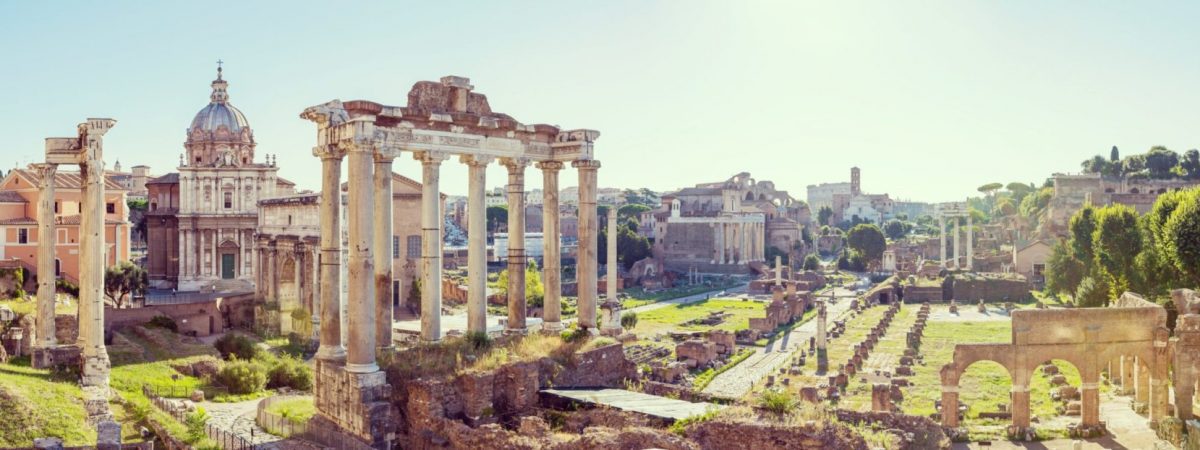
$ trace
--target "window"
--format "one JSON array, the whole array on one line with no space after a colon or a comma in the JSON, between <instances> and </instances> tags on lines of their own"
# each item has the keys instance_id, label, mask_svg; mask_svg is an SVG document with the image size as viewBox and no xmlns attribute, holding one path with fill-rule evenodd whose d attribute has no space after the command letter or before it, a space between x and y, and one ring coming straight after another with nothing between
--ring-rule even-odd
<instances>
[{"instance_id":1,"label":"window","mask_svg":"<svg viewBox=\"0 0 1200 450\"><path fill-rule=\"evenodd\" d=\"M54 204L54 213L56 213L56 214L60 212L60 205L58 201L55 201Z\"/></svg>"},{"instance_id":2,"label":"window","mask_svg":"<svg viewBox=\"0 0 1200 450\"><path fill-rule=\"evenodd\" d=\"M411 235L407 237L407 258L419 258L421 255L421 236L417 235Z\"/></svg>"},{"instance_id":3,"label":"window","mask_svg":"<svg viewBox=\"0 0 1200 450\"><path fill-rule=\"evenodd\" d=\"M109 214L114 214L115 212L115 204L113 203L107 203L106 206L106 212Z\"/></svg>"},{"instance_id":4,"label":"window","mask_svg":"<svg viewBox=\"0 0 1200 450\"><path fill-rule=\"evenodd\" d=\"M156 211L157 209L157 204L156 202L152 202L151 204L150 202L150 211Z\"/></svg>"},{"instance_id":5,"label":"window","mask_svg":"<svg viewBox=\"0 0 1200 450\"><path fill-rule=\"evenodd\" d=\"M28 228L19 228L17 236L17 244L28 244Z\"/></svg>"},{"instance_id":6,"label":"window","mask_svg":"<svg viewBox=\"0 0 1200 450\"><path fill-rule=\"evenodd\" d=\"M228 209L232 208L232 193L230 192L225 192L224 195L224 209Z\"/></svg>"},{"instance_id":7,"label":"window","mask_svg":"<svg viewBox=\"0 0 1200 450\"><path fill-rule=\"evenodd\" d=\"M400 251L400 241L399 236L393 235L392 244L393 258L399 258L401 254Z\"/></svg>"}]
</instances>

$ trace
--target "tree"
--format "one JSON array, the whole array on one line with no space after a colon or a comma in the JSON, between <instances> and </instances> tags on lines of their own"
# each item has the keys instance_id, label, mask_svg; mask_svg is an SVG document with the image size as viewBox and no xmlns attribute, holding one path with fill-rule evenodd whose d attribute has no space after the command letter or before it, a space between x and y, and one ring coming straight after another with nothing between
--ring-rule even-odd
<instances>
[{"instance_id":1,"label":"tree","mask_svg":"<svg viewBox=\"0 0 1200 450\"><path fill-rule=\"evenodd\" d=\"M1179 165L1185 177L1190 180L1200 180L1200 150L1192 149L1184 153L1183 158L1179 161Z\"/></svg>"},{"instance_id":2,"label":"tree","mask_svg":"<svg viewBox=\"0 0 1200 450\"><path fill-rule=\"evenodd\" d=\"M1119 151L1118 147L1114 145L1111 150L1110 155L1110 162L1119 162L1120 160Z\"/></svg>"},{"instance_id":3,"label":"tree","mask_svg":"<svg viewBox=\"0 0 1200 450\"><path fill-rule=\"evenodd\" d=\"M1096 155L1091 158L1082 162L1081 165L1083 172L1088 173L1093 173L1104 174L1108 169L1109 161L1104 158L1100 155Z\"/></svg>"},{"instance_id":4,"label":"tree","mask_svg":"<svg viewBox=\"0 0 1200 450\"><path fill-rule=\"evenodd\" d=\"M1192 284L1200 284L1200 188L1193 188L1188 191L1186 196L1178 205L1166 223L1164 235L1170 255L1169 259L1179 270L1191 278Z\"/></svg>"},{"instance_id":5,"label":"tree","mask_svg":"<svg viewBox=\"0 0 1200 450\"><path fill-rule=\"evenodd\" d=\"M636 262L651 255L651 247L647 238L637 234L635 229L624 225L617 225L617 245L618 261L626 270L630 270ZM599 264L608 264L607 255L608 230L606 226L600 229L597 238L597 259ZM606 224L607 220L601 223Z\"/></svg>"},{"instance_id":6,"label":"tree","mask_svg":"<svg viewBox=\"0 0 1200 450\"><path fill-rule=\"evenodd\" d=\"M1107 306L1109 299L1109 288L1102 277L1096 277L1088 276L1083 278L1074 296L1074 302L1076 306L1083 307L1100 307Z\"/></svg>"},{"instance_id":7,"label":"tree","mask_svg":"<svg viewBox=\"0 0 1200 450\"><path fill-rule=\"evenodd\" d=\"M788 252L781 250L775 246L769 246L766 250L764 256L768 264L774 264L775 258L778 256L783 265L790 265L790 261Z\"/></svg>"},{"instance_id":8,"label":"tree","mask_svg":"<svg viewBox=\"0 0 1200 450\"><path fill-rule=\"evenodd\" d=\"M648 211L652 208L644 204L625 204L618 209L618 219L624 219L631 218L638 219L641 213Z\"/></svg>"},{"instance_id":9,"label":"tree","mask_svg":"<svg viewBox=\"0 0 1200 450\"><path fill-rule=\"evenodd\" d=\"M1005 189L1010 192L1014 206L1018 205L1031 193L1035 190L1031 185L1018 182L1012 182L1006 185Z\"/></svg>"},{"instance_id":10,"label":"tree","mask_svg":"<svg viewBox=\"0 0 1200 450\"><path fill-rule=\"evenodd\" d=\"M148 208L148 200L144 199L129 199L127 202L129 220L132 224L132 233L135 240L143 241L146 239L147 227L145 214Z\"/></svg>"},{"instance_id":11,"label":"tree","mask_svg":"<svg viewBox=\"0 0 1200 450\"><path fill-rule=\"evenodd\" d=\"M985 184L976 189L980 192L986 195L990 195L996 191L1004 187L1004 184L996 182Z\"/></svg>"},{"instance_id":12,"label":"tree","mask_svg":"<svg viewBox=\"0 0 1200 450\"><path fill-rule=\"evenodd\" d=\"M1095 209L1089 204L1085 204L1083 208L1076 212L1071 218L1069 223L1070 239L1075 258L1085 265L1090 273L1091 264L1094 260L1093 243L1093 234L1096 228L1095 219Z\"/></svg>"},{"instance_id":13,"label":"tree","mask_svg":"<svg viewBox=\"0 0 1200 450\"><path fill-rule=\"evenodd\" d=\"M1171 191L1158 196L1150 211L1144 216L1145 226L1148 236L1152 243L1169 264L1174 265L1174 253L1167 231L1167 223L1179 205L1187 199L1190 191Z\"/></svg>"},{"instance_id":14,"label":"tree","mask_svg":"<svg viewBox=\"0 0 1200 450\"><path fill-rule=\"evenodd\" d=\"M148 285L148 277L145 269L128 261L123 261L106 269L104 279L104 290L107 296L112 299L118 308L122 307L127 296L132 294L136 295L144 293Z\"/></svg>"},{"instance_id":15,"label":"tree","mask_svg":"<svg viewBox=\"0 0 1200 450\"><path fill-rule=\"evenodd\" d=\"M498 205L496 206L489 206L486 210L487 223L488 229L494 232L499 229L501 224L506 224L508 219L508 210L506 205Z\"/></svg>"},{"instance_id":16,"label":"tree","mask_svg":"<svg viewBox=\"0 0 1200 450\"><path fill-rule=\"evenodd\" d=\"M872 224L859 224L850 229L847 239L849 247L859 252L867 264L880 260L886 247L886 240L881 230L876 226Z\"/></svg>"},{"instance_id":17,"label":"tree","mask_svg":"<svg viewBox=\"0 0 1200 450\"><path fill-rule=\"evenodd\" d=\"M817 256L813 254L808 254L805 258L802 265L802 270L810 270L815 271L820 269L821 264L820 260Z\"/></svg>"},{"instance_id":18,"label":"tree","mask_svg":"<svg viewBox=\"0 0 1200 450\"><path fill-rule=\"evenodd\" d=\"M1017 208L1011 198L1005 197L998 200L993 208L992 215L995 216L1006 217L1011 216L1017 213Z\"/></svg>"},{"instance_id":19,"label":"tree","mask_svg":"<svg viewBox=\"0 0 1200 450\"><path fill-rule=\"evenodd\" d=\"M892 219L885 223L883 230L888 238L894 240L898 240L904 237L908 230L906 224L896 219Z\"/></svg>"},{"instance_id":20,"label":"tree","mask_svg":"<svg viewBox=\"0 0 1200 450\"><path fill-rule=\"evenodd\" d=\"M845 270L861 272L867 270L867 263L861 251L855 250L849 250L843 249L842 254L837 261L837 266L839 270Z\"/></svg>"},{"instance_id":21,"label":"tree","mask_svg":"<svg viewBox=\"0 0 1200 450\"><path fill-rule=\"evenodd\" d=\"M1115 299L1130 287L1130 281L1134 275L1134 261L1142 249L1142 238L1140 231L1137 212L1131 207L1121 204L1114 204L1098 209L1095 214L1095 228L1092 245L1099 268L1109 277L1108 284L1111 290L1110 296Z\"/></svg>"},{"instance_id":22,"label":"tree","mask_svg":"<svg viewBox=\"0 0 1200 450\"><path fill-rule=\"evenodd\" d=\"M1045 279L1045 286L1047 291L1052 293L1074 295L1085 274L1083 265L1074 257L1074 252L1064 239L1055 243L1047 260Z\"/></svg>"},{"instance_id":23,"label":"tree","mask_svg":"<svg viewBox=\"0 0 1200 450\"><path fill-rule=\"evenodd\" d=\"M829 222L833 215L833 210L828 206L822 206L818 211L818 223L821 225L831 225Z\"/></svg>"},{"instance_id":24,"label":"tree","mask_svg":"<svg viewBox=\"0 0 1200 450\"><path fill-rule=\"evenodd\" d=\"M1146 166L1150 172L1150 176L1157 179L1170 178L1172 169L1179 164L1179 155L1163 146L1156 146L1146 153Z\"/></svg>"}]
</instances>

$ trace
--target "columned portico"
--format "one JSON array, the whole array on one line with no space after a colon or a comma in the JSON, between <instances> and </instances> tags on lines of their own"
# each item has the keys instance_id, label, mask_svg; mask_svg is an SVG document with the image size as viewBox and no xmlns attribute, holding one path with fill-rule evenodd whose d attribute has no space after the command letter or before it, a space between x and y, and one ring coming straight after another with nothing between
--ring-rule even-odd
<instances>
[{"instance_id":1,"label":"columned portico","mask_svg":"<svg viewBox=\"0 0 1200 450\"><path fill-rule=\"evenodd\" d=\"M355 142L347 146L348 204L348 270L348 338L345 370L354 373L372 373L380 370L375 361L376 351L375 295L373 243L374 239L374 219L370 213L375 206L375 193L372 188L374 176L375 147L368 142ZM364 128L372 128L369 123L363 123Z\"/></svg>"},{"instance_id":2,"label":"columned portico","mask_svg":"<svg viewBox=\"0 0 1200 450\"><path fill-rule=\"evenodd\" d=\"M486 333L487 323L487 304L486 283L487 279L486 246L486 215L479 212L485 211L486 167L493 159L487 156L461 156L461 161L469 167L468 205L468 283L467 287L468 293L467 309L469 333ZM547 280L547 299L549 296L549 284Z\"/></svg>"},{"instance_id":3,"label":"columned portico","mask_svg":"<svg viewBox=\"0 0 1200 450\"><path fill-rule=\"evenodd\" d=\"M441 281L443 255L442 248L442 215L439 184L440 176L440 164L449 157L444 153L428 151L414 153L414 158L422 163L421 253L421 339L430 342L440 340L442 334L440 320L442 300Z\"/></svg>"},{"instance_id":4,"label":"columned portico","mask_svg":"<svg viewBox=\"0 0 1200 450\"><path fill-rule=\"evenodd\" d=\"M598 222L596 205L597 173L601 163L596 160L581 160L571 163L578 170L579 182L579 209L578 232L579 240L577 266L578 306L577 304L578 324L585 329L597 329L597 279L598 273L597 254Z\"/></svg>"},{"instance_id":5,"label":"columned portico","mask_svg":"<svg viewBox=\"0 0 1200 450\"><path fill-rule=\"evenodd\" d=\"M543 274L544 291L543 312L543 331L554 332L563 329L561 318L561 263L558 188L558 174L564 165L557 161L545 161L537 163L536 167L542 170L543 180Z\"/></svg>"}]
</instances>

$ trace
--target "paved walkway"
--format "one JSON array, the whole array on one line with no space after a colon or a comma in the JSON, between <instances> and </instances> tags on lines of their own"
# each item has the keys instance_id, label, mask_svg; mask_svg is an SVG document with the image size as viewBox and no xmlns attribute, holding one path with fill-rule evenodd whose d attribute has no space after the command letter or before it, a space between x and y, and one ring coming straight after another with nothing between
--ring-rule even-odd
<instances>
[{"instance_id":1,"label":"paved walkway","mask_svg":"<svg viewBox=\"0 0 1200 450\"><path fill-rule=\"evenodd\" d=\"M319 449L320 446L298 439L284 438L270 434L256 424L257 405L262 399L250 400L250 401L227 403L203 402L197 405L203 407L210 416L208 423L211 427L226 431L244 439L258 450L308 450Z\"/></svg>"},{"instance_id":2,"label":"paved walkway","mask_svg":"<svg viewBox=\"0 0 1200 450\"><path fill-rule=\"evenodd\" d=\"M701 402L695 403L620 389L547 389L540 392L576 402L597 405L603 405L626 411L634 412L654 417L672 420L679 420L698 415L704 414L713 409L721 409L725 406L711 403Z\"/></svg>"},{"instance_id":3,"label":"paved walkway","mask_svg":"<svg viewBox=\"0 0 1200 450\"><path fill-rule=\"evenodd\" d=\"M757 350L742 362L717 376L708 384L702 392L715 397L734 399L744 396L757 382L787 363L795 351L807 344L809 338L816 335L816 322L815 318L795 328L787 335ZM827 306L828 326L848 311L851 303L850 299L856 296L854 292L837 286L833 291L837 300ZM829 298L824 295L819 298Z\"/></svg>"}]
</instances>

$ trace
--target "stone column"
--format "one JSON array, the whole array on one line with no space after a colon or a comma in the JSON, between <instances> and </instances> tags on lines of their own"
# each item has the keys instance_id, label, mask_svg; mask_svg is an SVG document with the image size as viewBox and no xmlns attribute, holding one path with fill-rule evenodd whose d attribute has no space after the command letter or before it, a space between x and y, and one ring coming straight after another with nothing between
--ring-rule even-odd
<instances>
[{"instance_id":1,"label":"stone column","mask_svg":"<svg viewBox=\"0 0 1200 450\"><path fill-rule=\"evenodd\" d=\"M508 183L506 187L507 201L509 206L508 221L508 245L507 264L508 274L507 301L508 317L505 333L525 334L526 324L527 302L525 288L526 259L525 250L525 210L524 187L524 171L528 162L524 160L504 158L501 162L508 170Z\"/></svg>"},{"instance_id":2,"label":"stone column","mask_svg":"<svg viewBox=\"0 0 1200 450\"><path fill-rule=\"evenodd\" d=\"M1170 364L1166 360L1164 347L1163 353L1156 353L1152 369L1150 384L1151 389L1149 411L1150 418L1153 423L1157 423L1169 415L1168 411L1170 382L1168 368ZM1180 377L1187 379L1186 383L1193 387L1196 381L1190 377ZM1189 404L1186 411L1190 419L1191 408ZM1160 342L1155 342L1157 352ZM1191 403L1192 397L1188 395L1187 400ZM1177 403L1184 403L1181 398ZM1166 342L1161 342L1165 348ZM1099 419L1097 409L1097 424ZM1098 389L1097 391L1097 402L1098 400Z\"/></svg>"},{"instance_id":3,"label":"stone column","mask_svg":"<svg viewBox=\"0 0 1200 450\"><path fill-rule=\"evenodd\" d=\"M953 229L953 266L956 270L962 267L960 259L961 250L960 241L960 235L959 222L960 218L954 216Z\"/></svg>"},{"instance_id":4,"label":"stone column","mask_svg":"<svg viewBox=\"0 0 1200 450\"><path fill-rule=\"evenodd\" d=\"M486 245L486 216L485 195L486 166L493 158L474 156L462 156L461 161L468 165L469 173L468 202L467 208L468 216L468 292L467 310L469 333L487 333L487 301L486 284L487 280Z\"/></svg>"},{"instance_id":5,"label":"stone column","mask_svg":"<svg viewBox=\"0 0 1200 450\"><path fill-rule=\"evenodd\" d=\"M380 370L375 360L376 348L375 297L373 243L374 237L375 193L372 188L375 150L373 146L359 143L347 149L348 197L348 251L348 333L346 371L356 373L370 373Z\"/></svg>"},{"instance_id":6,"label":"stone column","mask_svg":"<svg viewBox=\"0 0 1200 450\"><path fill-rule=\"evenodd\" d=\"M723 265L727 263L726 254L727 254L726 231L726 224L718 222L716 226L718 230L719 238L719 264Z\"/></svg>"},{"instance_id":7,"label":"stone column","mask_svg":"<svg viewBox=\"0 0 1200 450\"><path fill-rule=\"evenodd\" d=\"M422 163L421 260L421 339L431 342L440 340L442 335L440 321L442 297L441 288L443 254L442 249L442 231L443 223L439 183L441 162L448 158L445 154L427 151L414 154L414 158Z\"/></svg>"},{"instance_id":8,"label":"stone column","mask_svg":"<svg viewBox=\"0 0 1200 450\"><path fill-rule=\"evenodd\" d=\"M1134 357L1126 355L1121 357L1121 376L1120 380L1121 390L1121 394L1126 395L1130 395L1134 393L1134 387L1135 383L1134 378Z\"/></svg>"},{"instance_id":9,"label":"stone column","mask_svg":"<svg viewBox=\"0 0 1200 450\"><path fill-rule=\"evenodd\" d=\"M1081 424L1086 427L1095 426L1100 425L1099 408L1099 392L1098 377L1092 376L1085 376L1081 381Z\"/></svg>"},{"instance_id":10,"label":"stone column","mask_svg":"<svg viewBox=\"0 0 1200 450\"><path fill-rule=\"evenodd\" d=\"M578 322L581 327L588 329L596 329L597 325L597 248L598 225L596 204L597 172L601 163L596 160L579 160L572 163L579 173L579 222L578 227L579 243L577 260L578 300Z\"/></svg>"},{"instance_id":11,"label":"stone column","mask_svg":"<svg viewBox=\"0 0 1200 450\"><path fill-rule=\"evenodd\" d=\"M713 239L713 252L711 262L711 264L717 264L719 260L719 256L717 255L721 252L720 231L719 224L715 223L709 223L710 227L713 233L712 237Z\"/></svg>"},{"instance_id":12,"label":"stone column","mask_svg":"<svg viewBox=\"0 0 1200 450\"><path fill-rule=\"evenodd\" d=\"M1022 429L1029 428L1031 419L1030 415L1030 393L1027 385L1013 385L1010 390L1011 394L1011 405L1012 421L1013 425Z\"/></svg>"},{"instance_id":13,"label":"stone column","mask_svg":"<svg viewBox=\"0 0 1200 450\"><path fill-rule=\"evenodd\" d=\"M316 357L323 360L340 361L346 358L345 350L342 345L341 332L341 229L340 192L342 159L345 155L345 151L333 145L314 147L313 154L322 160L322 189L320 198L319 273L320 280L319 291L319 337L320 345Z\"/></svg>"},{"instance_id":14,"label":"stone column","mask_svg":"<svg viewBox=\"0 0 1200 450\"><path fill-rule=\"evenodd\" d=\"M101 158L99 138L89 145L87 161L81 165L82 205L80 221L80 292L78 319L80 328L79 337L84 360L82 382L84 386L108 386L109 361L104 342L104 314L103 295L105 239L104 164Z\"/></svg>"},{"instance_id":15,"label":"stone column","mask_svg":"<svg viewBox=\"0 0 1200 450\"><path fill-rule=\"evenodd\" d=\"M947 242L945 234L945 229L946 229L944 216L939 214L938 218L940 243L940 267L944 270L947 266L946 262L947 256L947 251L946 246Z\"/></svg>"},{"instance_id":16,"label":"stone column","mask_svg":"<svg viewBox=\"0 0 1200 450\"><path fill-rule=\"evenodd\" d=\"M943 385L941 397L942 415L942 425L945 427L954 428L958 427L958 386L949 386Z\"/></svg>"},{"instance_id":17,"label":"stone column","mask_svg":"<svg viewBox=\"0 0 1200 450\"><path fill-rule=\"evenodd\" d=\"M966 261L965 266L967 270L973 270L973 221L970 215L967 215L966 238L966 246L965 250L966 256Z\"/></svg>"},{"instance_id":18,"label":"stone column","mask_svg":"<svg viewBox=\"0 0 1200 450\"><path fill-rule=\"evenodd\" d=\"M827 344L826 328L827 314L825 302L821 301L817 305L816 345L818 373L825 373L828 369Z\"/></svg>"},{"instance_id":19,"label":"stone column","mask_svg":"<svg viewBox=\"0 0 1200 450\"><path fill-rule=\"evenodd\" d=\"M602 328L602 332L609 335L619 335L621 331L620 318L620 302L617 296L618 265L617 246L617 205L613 205L609 210L607 219L606 266L607 271L606 278L606 301L609 305L606 309L609 315Z\"/></svg>"},{"instance_id":20,"label":"stone column","mask_svg":"<svg viewBox=\"0 0 1200 450\"><path fill-rule=\"evenodd\" d=\"M392 168L395 155L391 151L382 149L374 154L374 209L373 213L374 225L373 245L374 250L375 326L376 343L379 347L390 350L393 346L393 259L393 227L394 223L393 208L393 197Z\"/></svg>"},{"instance_id":21,"label":"stone column","mask_svg":"<svg viewBox=\"0 0 1200 450\"><path fill-rule=\"evenodd\" d=\"M39 164L35 168L40 178L39 187L38 219L39 231L37 252L38 258L37 321L35 347L44 348L57 346L55 320L56 278L54 271L55 265L56 249L55 210L55 186L54 182L57 164Z\"/></svg>"},{"instance_id":22,"label":"stone column","mask_svg":"<svg viewBox=\"0 0 1200 450\"><path fill-rule=\"evenodd\" d=\"M563 168L563 163L555 161L544 161L537 163L537 167L543 171L543 248L544 257L543 272L544 293L543 310L543 330L550 332L560 331L563 327L561 321L561 263L558 188L558 171Z\"/></svg>"},{"instance_id":23,"label":"stone column","mask_svg":"<svg viewBox=\"0 0 1200 450\"><path fill-rule=\"evenodd\" d=\"M776 255L775 262L775 283L774 281L775 286L782 286L782 267L781 256Z\"/></svg>"},{"instance_id":24,"label":"stone column","mask_svg":"<svg viewBox=\"0 0 1200 450\"><path fill-rule=\"evenodd\" d=\"M1139 403L1149 404L1149 380L1150 376L1149 361L1145 361L1138 357L1135 366L1135 401Z\"/></svg>"}]
</instances>

